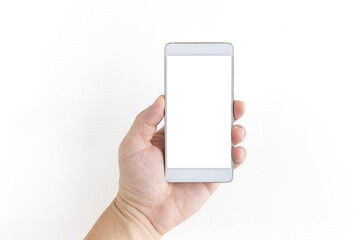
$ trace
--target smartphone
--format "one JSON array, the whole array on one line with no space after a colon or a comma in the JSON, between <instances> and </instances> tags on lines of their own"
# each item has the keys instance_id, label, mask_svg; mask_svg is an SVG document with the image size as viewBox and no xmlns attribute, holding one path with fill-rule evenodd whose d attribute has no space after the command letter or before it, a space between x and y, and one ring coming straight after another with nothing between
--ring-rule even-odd
<instances>
[{"instance_id":1,"label":"smartphone","mask_svg":"<svg viewBox=\"0 0 360 240\"><path fill-rule=\"evenodd\" d=\"M165 175L168 182L230 182L233 177L233 168L231 131L233 124L233 80L234 74L233 65L233 48L232 44L224 42L214 43L168 43L165 47L165 164Z\"/></svg>"}]
</instances>

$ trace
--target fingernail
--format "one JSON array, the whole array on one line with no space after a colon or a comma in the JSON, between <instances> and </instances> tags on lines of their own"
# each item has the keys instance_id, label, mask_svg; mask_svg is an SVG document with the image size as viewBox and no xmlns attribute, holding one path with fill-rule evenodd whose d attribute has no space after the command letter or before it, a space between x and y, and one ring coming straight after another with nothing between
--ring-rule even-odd
<instances>
[{"instance_id":1,"label":"fingernail","mask_svg":"<svg viewBox=\"0 0 360 240\"><path fill-rule=\"evenodd\" d=\"M243 148L239 148L239 156L240 154L239 159L235 159L233 160L239 163L242 163L240 162L244 161L245 157L245 150Z\"/></svg>"},{"instance_id":2,"label":"fingernail","mask_svg":"<svg viewBox=\"0 0 360 240\"><path fill-rule=\"evenodd\" d=\"M153 104L154 105L156 103L161 101L163 96L164 95L160 95L155 101Z\"/></svg>"},{"instance_id":3,"label":"fingernail","mask_svg":"<svg viewBox=\"0 0 360 240\"><path fill-rule=\"evenodd\" d=\"M246 133L245 129L242 127L240 127L240 132L242 137L245 137Z\"/></svg>"},{"instance_id":4,"label":"fingernail","mask_svg":"<svg viewBox=\"0 0 360 240\"><path fill-rule=\"evenodd\" d=\"M245 150L243 148L239 148L241 149L240 153L242 160L244 158L245 154Z\"/></svg>"},{"instance_id":5,"label":"fingernail","mask_svg":"<svg viewBox=\"0 0 360 240\"><path fill-rule=\"evenodd\" d=\"M244 138L246 134L246 132L244 128L238 125L235 125L235 128L239 130L239 133L242 138Z\"/></svg>"}]
</instances>

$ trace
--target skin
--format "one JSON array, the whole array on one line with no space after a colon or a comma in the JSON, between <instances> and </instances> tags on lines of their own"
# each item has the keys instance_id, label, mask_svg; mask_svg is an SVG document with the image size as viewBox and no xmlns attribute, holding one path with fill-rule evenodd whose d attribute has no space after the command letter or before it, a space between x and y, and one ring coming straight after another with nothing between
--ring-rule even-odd
<instances>
[{"instance_id":1,"label":"skin","mask_svg":"<svg viewBox=\"0 0 360 240\"><path fill-rule=\"evenodd\" d=\"M85 239L159 239L167 232L194 214L209 198L219 185L219 183L167 183L164 174L164 128L157 130L157 126L164 117L165 100L162 94L153 104L139 114L119 147L119 165L120 171L119 190L115 199L100 217L88 234ZM245 129L239 125L234 125L231 134L232 141L235 146L244 140L246 134ZM234 146L232 152L235 168L245 161L246 153L244 147ZM238 120L245 113L245 104L240 101L234 101L234 121Z\"/></svg>"}]
</instances>

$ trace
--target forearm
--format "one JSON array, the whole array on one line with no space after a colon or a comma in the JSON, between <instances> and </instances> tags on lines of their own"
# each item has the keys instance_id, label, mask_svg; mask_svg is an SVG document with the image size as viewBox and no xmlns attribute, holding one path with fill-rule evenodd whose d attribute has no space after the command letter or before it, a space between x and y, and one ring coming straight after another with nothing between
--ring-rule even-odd
<instances>
[{"instance_id":1,"label":"forearm","mask_svg":"<svg viewBox=\"0 0 360 240\"><path fill-rule=\"evenodd\" d=\"M97 221L88 234L85 239L87 240L100 239L140 239L144 240L160 239L161 235L155 230L149 220L135 209L129 206L125 203L121 201L116 201L114 200L104 212Z\"/></svg>"}]
</instances>

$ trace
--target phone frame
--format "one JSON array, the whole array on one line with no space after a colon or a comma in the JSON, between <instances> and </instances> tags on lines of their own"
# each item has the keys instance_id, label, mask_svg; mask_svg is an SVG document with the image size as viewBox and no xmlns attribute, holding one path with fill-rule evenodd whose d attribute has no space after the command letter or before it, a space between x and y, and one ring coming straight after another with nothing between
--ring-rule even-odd
<instances>
[{"instance_id":1,"label":"phone frame","mask_svg":"<svg viewBox=\"0 0 360 240\"><path fill-rule=\"evenodd\" d=\"M167 118L166 113L167 105L166 101L167 91L167 56L231 56L231 103L228 104L231 108L230 127L232 128L234 123L233 114L234 88L234 54L233 45L228 42L171 42L165 45L164 54L164 80L165 102L165 117L164 121L165 129L165 176L167 181L172 183L181 182L230 182L233 178L233 160L232 151L233 145L231 140L231 136L229 136L229 151L231 151L230 168L167 168L167 136Z\"/></svg>"}]
</instances>

